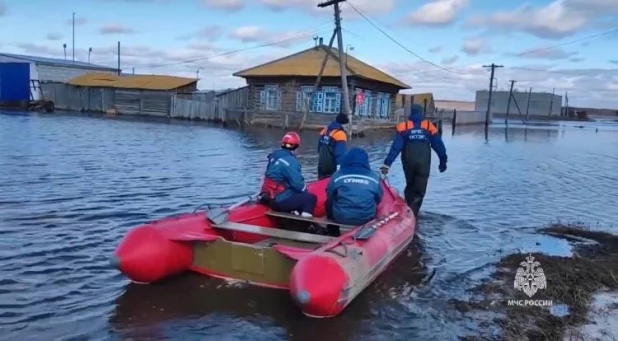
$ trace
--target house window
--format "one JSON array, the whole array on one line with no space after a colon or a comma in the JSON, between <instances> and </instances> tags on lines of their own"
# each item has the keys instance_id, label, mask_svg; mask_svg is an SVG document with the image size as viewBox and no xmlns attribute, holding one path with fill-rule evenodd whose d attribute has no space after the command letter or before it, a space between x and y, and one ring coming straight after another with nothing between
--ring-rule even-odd
<instances>
[{"instance_id":1,"label":"house window","mask_svg":"<svg viewBox=\"0 0 618 341\"><path fill-rule=\"evenodd\" d=\"M322 91L324 94L324 104L323 109L321 112L334 114L341 112L341 92L339 88L335 87L322 87Z\"/></svg>"},{"instance_id":2,"label":"house window","mask_svg":"<svg viewBox=\"0 0 618 341\"><path fill-rule=\"evenodd\" d=\"M370 117L375 116L374 96L371 91L365 91L365 101L364 105L366 106L366 116Z\"/></svg>"},{"instance_id":3,"label":"house window","mask_svg":"<svg viewBox=\"0 0 618 341\"><path fill-rule=\"evenodd\" d=\"M302 86L299 91L296 92L296 111L300 112L304 112L305 108L306 108L309 97L310 96L313 89L313 87L311 86ZM313 109L313 107L311 111L315 111Z\"/></svg>"},{"instance_id":4,"label":"house window","mask_svg":"<svg viewBox=\"0 0 618 341\"><path fill-rule=\"evenodd\" d=\"M366 90L356 89L356 93L360 92L364 92L364 99L363 103L359 105L357 102L354 114L355 116L368 117L373 113L373 96L371 92L372 91Z\"/></svg>"},{"instance_id":5,"label":"house window","mask_svg":"<svg viewBox=\"0 0 618 341\"><path fill-rule=\"evenodd\" d=\"M376 107L376 113L378 118L387 118L389 117L390 107L390 94L384 93L378 93L376 97L376 102L377 100Z\"/></svg>"},{"instance_id":6,"label":"house window","mask_svg":"<svg viewBox=\"0 0 618 341\"><path fill-rule=\"evenodd\" d=\"M310 110L311 112L326 113L341 113L341 90L337 87L328 86L330 87L324 87L313 93ZM296 93L296 111L304 111L306 102L314 88L311 86L303 86Z\"/></svg>"},{"instance_id":7,"label":"house window","mask_svg":"<svg viewBox=\"0 0 618 341\"><path fill-rule=\"evenodd\" d=\"M260 91L260 104L261 108L270 111L276 111L281 110L281 92L277 85L265 85L264 90Z\"/></svg>"}]
</instances>

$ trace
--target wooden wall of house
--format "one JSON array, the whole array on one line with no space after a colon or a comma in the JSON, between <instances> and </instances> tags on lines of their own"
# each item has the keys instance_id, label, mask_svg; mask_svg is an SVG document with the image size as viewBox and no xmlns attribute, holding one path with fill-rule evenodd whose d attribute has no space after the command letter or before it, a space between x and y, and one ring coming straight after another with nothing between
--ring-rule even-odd
<instances>
[{"instance_id":1,"label":"wooden wall of house","mask_svg":"<svg viewBox=\"0 0 618 341\"><path fill-rule=\"evenodd\" d=\"M193 82L193 83L174 89L173 91L178 94L190 94L196 91L197 91L197 82Z\"/></svg>"},{"instance_id":2,"label":"wooden wall of house","mask_svg":"<svg viewBox=\"0 0 618 341\"><path fill-rule=\"evenodd\" d=\"M296 93L302 86L315 86L316 77L299 77L295 78L283 77L257 77L246 79L250 91L249 96L250 101L248 109L257 111L260 107L260 93L268 85L277 85L281 90L281 111L292 112L296 112ZM389 119L394 117L395 104L396 96L399 90L398 87L366 79L355 77L348 77L349 83L348 82L351 110L353 111L356 93L354 89L358 88L375 92L391 93ZM320 86L334 86L341 87L341 81L339 77L325 77L320 81Z\"/></svg>"}]
</instances>

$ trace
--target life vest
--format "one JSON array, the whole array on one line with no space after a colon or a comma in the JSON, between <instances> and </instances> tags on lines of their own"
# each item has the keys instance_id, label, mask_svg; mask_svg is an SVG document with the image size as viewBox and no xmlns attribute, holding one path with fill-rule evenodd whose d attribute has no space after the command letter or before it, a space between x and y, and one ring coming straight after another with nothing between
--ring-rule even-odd
<instances>
[{"instance_id":1,"label":"life vest","mask_svg":"<svg viewBox=\"0 0 618 341\"><path fill-rule=\"evenodd\" d=\"M269 199L274 199L276 195L277 195L285 191L286 189L284 185L273 180L267 177L264 177L264 179L260 192L261 194L265 194L267 195Z\"/></svg>"},{"instance_id":2,"label":"life vest","mask_svg":"<svg viewBox=\"0 0 618 341\"><path fill-rule=\"evenodd\" d=\"M429 136L434 135L438 133L437 129L433 123L425 119L420 122L420 127L416 127L413 121L409 120L402 122L397 125L397 130L400 134L406 133L408 141L418 141L429 142Z\"/></svg>"}]
</instances>

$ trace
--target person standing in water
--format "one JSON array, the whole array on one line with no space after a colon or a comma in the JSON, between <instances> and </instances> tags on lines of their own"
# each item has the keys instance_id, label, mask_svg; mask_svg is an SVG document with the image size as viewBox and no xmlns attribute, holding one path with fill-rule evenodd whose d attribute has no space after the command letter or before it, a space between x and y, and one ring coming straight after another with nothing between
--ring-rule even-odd
<instances>
[{"instance_id":1,"label":"person standing in water","mask_svg":"<svg viewBox=\"0 0 618 341\"><path fill-rule=\"evenodd\" d=\"M385 159L381 171L385 176L389 172L391 165L400 153L404 172L406 180L406 186L404 192L406 201L408 205L413 211L417 218L425 196L431 167L431 148L435 151L439 159L439 171L444 172L447 168L447 155L445 146L434 124L428 120L423 119L423 106L413 103L408 120L397 125L397 131L391 145L389 153Z\"/></svg>"}]
</instances>

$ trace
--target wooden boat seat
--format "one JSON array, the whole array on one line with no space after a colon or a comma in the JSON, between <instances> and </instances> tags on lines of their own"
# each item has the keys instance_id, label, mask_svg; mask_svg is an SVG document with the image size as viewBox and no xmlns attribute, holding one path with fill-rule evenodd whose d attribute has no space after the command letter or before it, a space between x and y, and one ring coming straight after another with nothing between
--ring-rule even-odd
<instances>
[{"instance_id":1,"label":"wooden boat seat","mask_svg":"<svg viewBox=\"0 0 618 341\"><path fill-rule=\"evenodd\" d=\"M314 243L318 243L322 244L330 242L336 238L332 237L314 234L286 230L274 228L270 228L254 225L231 222L228 222L212 226L216 228L249 233L263 235L276 238L292 240L301 242Z\"/></svg>"},{"instance_id":2,"label":"wooden boat seat","mask_svg":"<svg viewBox=\"0 0 618 341\"><path fill-rule=\"evenodd\" d=\"M350 225L340 224L328 219L325 217L305 217L289 213L281 212L271 210L267 212L266 211L266 215L274 217L282 218L291 220L304 221L313 223L321 225L321 226L332 225L338 226L341 230L346 231L352 230L358 226Z\"/></svg>"}]
</instances>

